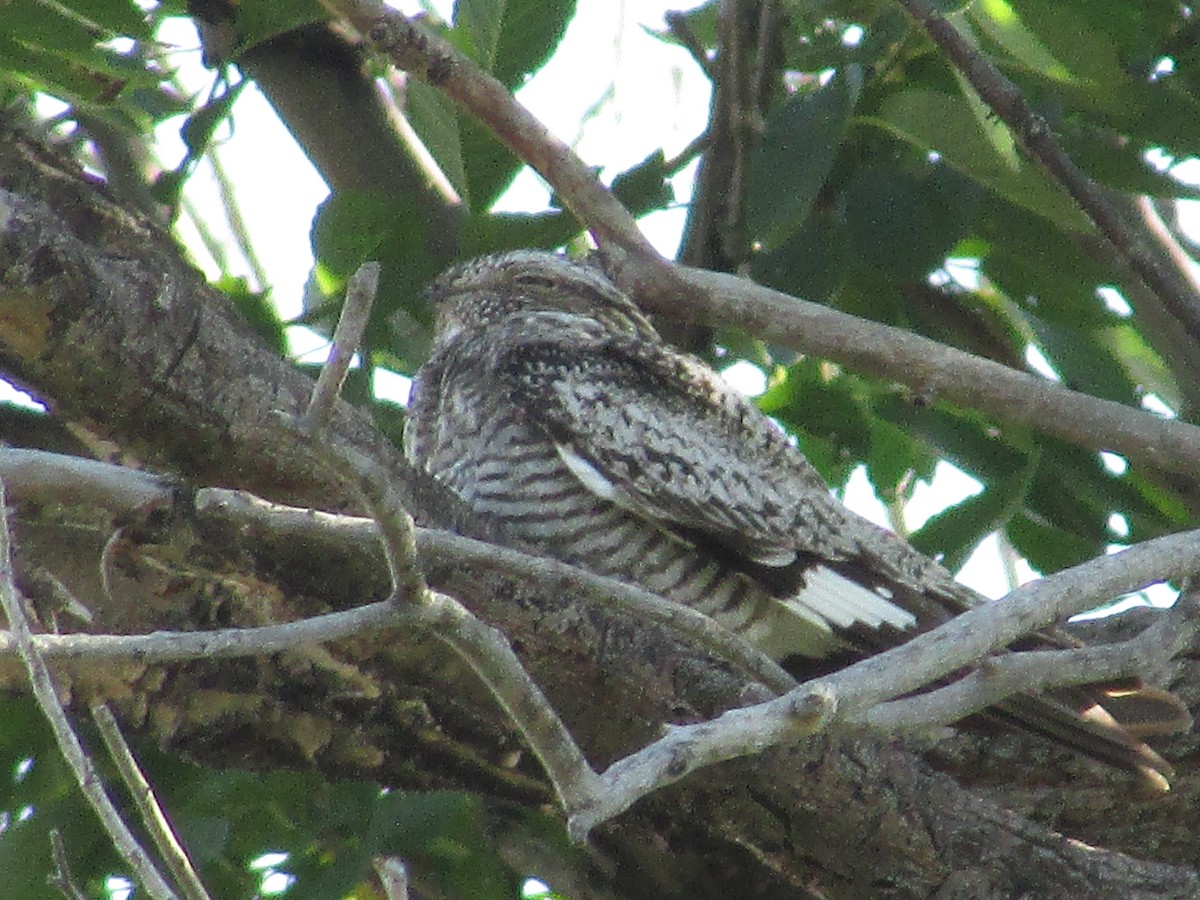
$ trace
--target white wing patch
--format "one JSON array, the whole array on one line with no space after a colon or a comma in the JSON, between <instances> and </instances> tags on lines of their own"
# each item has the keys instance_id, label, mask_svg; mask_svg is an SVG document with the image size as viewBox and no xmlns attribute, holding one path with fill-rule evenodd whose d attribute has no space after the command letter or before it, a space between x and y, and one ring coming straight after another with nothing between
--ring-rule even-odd
<instances>
[{"instance_id":1,"label":"white wing patch","mask_svg":"<svg viewBox=\"0 0 1200 900\"><path fill-rule=\"evenodd\" d=\"M877 629L886 624L903 631L914 627L917 621L914 615L873 590L865 587L819 563L805 572L805 587L797 595L782 602L793 615L797 615L832 639L829 629L842 630L858 624ZM577 479L597 497L625 507L629 506L627 495L593 464L569 446L556 442L555 446L559 457ZM783 549L760 554L755 561L768 565L786 565L795 559L795 551ZM746 634L752 642L767 636ZM763 622L763 631L770 630L770 626Z\"/></svg>"},{"instance_id":2,"label":"white wing patch","mask_svg":"<svg viewBox=\"0 0 1200 900\"><path fill-rule=\"evenodd\" d=\"M620 504L622 498L621 493L611 481L591 463L570 447L560 443L554 443L557 453L567 467L584 486L599 498Z\"/></svg>"},{"instance_id":3,"label":"white wing patch","mask_svg":"<svg viewBox=\"0 0 1200 900\"><path fill-rule=\"evenodd\" d=\"M904 630L914 627L918 621L912 613L893 603L881 595L822 565L816 565L805 573L805 587L787 602L804 608L838 629L846 629L857 623L877 629L885 624Z\"/></svg>"}]
</instances>

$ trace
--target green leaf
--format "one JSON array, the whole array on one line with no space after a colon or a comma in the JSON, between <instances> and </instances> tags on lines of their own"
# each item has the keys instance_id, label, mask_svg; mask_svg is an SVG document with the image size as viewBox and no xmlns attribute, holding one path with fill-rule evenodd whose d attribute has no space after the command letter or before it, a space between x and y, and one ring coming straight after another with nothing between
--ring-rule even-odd
<instances>
[{"instance_id":1,"label":"green leaf","mask_svg":"<svg viewBox=\"0 0 1200 900\"><path fill-rule=\"evenodd\" d=\"M869 456L865 460L868 476L878 496L886 503L905 500L910 497L917 479L931 479L938 460L928 446L889 422L879 418L878 413L873 410L869 423L871 435Z\"/></svg>"},{"instance_id":2,"label":"green leaf","mask_svg":"<svg viewBox=\"0 0 1200 900\"><path fill-rule=\"evenodd\" d=\"M581 233L582 227L572 214L564 211L550 211L542 213L494 213L470 217L465 224L461 244L461 257L472 257L505 250L535 247L553 249L564 245Z\"/></svg>"},{"instance_id":3,"label":"green leaf","mask_svg":"<svg viewBox=\"0 0 1200 900\"><path fill-rule=\"evenodd\" d=\"M1030 454L1035 451L1033 442L1019 429L998 429L992 423L975 413L954 409L942 404L930 405L911 402L895 396L881 398L874 406L877 416L909 435L911 439L922 441L936 453L987 485L995 480L1012 478L1025 470Z\"/></svg>"},{"instance_id":4,"label":"green leaf","mask_svg":"<svg viewBox=\"0 0 1200 900\"><path fill-rule=\"evenodd\" d=\"M946 166L933 166L920 177L897 165L877 164L862 168L852 179L845 193L845 216L852 247L870 264L884 270L897 280L919 280L944 263L947 254L965 233L972 219L980 191L975 183Z\"/></svg>"},{"instance_id":5,"label":"green leaf","mask_svg":"<svg viewBox=\"0 0 1200 900\"><path fill-rule=\"evenodd\" d=\"M1010 520L1005 530L1006 535L1015 550L1028 561L1035 570L1045 573L1056 572L1090 558L1103 551L1102 547L1031 513L1021 511Z\"/></svg>"},{"instance_id":6,"label":"green leaf","mask_svg":"<svg viewBox=\"0 0 1200 900\"><path fill-rule=\"evenodd\" d=\"M152 36L147 18L140 9L137 3L120 0L71 0L66 5L76 12L107 30L114 35L122 35L148 41Z\"/></svg>"},{"instance_id":7,"label":"green leaf","mask_svg":"<svg viewBox=\"0 0 1200 900\"><path fill-rule=\"evenodd\" d=\"M1042 320L1030 314L1027 319L1033 327L1046 356L1070 388L1136 407L1147 390L1159 394L1166 402L1179 405L1183 400L1169 369L1158 355L1127 321L1096 329L1083 329Z\"/></svg>"},{"instance_id":8,"label":"green leaf","mask_svg":"<svg viewBox=\"0 0 1200 900\"><path fill-rule=\"evenodd\" d=\"M506 4L505 0L455 0L453 18L456 41L461 49L468 53L474 62L486 71L491 73L495 61L502 21L504 17Z\"/></svg>"},{"instance_id":9,"label":"green leaf","mask_svg":"<svg viewBox=\"0 0 1200 900\"><path fill-rule=\"evenodd\" d=\"M575 0L456 0L454 16L455 26L448 37L483 68L511 89L515 89L530 75L542 67L553 53L575 11ZM456 153L445 152L449 149L443 142L440 153L431 147L437 160L461 158L462 174L458 178L453 163L444 168L459 192L475 209L486 210L509 185L523 164L493 134L472 119L462 119L456 129L460 141ZM425 129L418 125L418 132L425 136Z\"/></svg>"},{"instance_id":10,"label":"green leaf","mask_svg":"<svg viewBox=\"0 0 1200 900\"><path fill-rule=\"evenodd\" d=\"M816 211L807 217L803 224L772 250L755 254L751 259L751 272L758 283L813 302L825 302L838 290L844 279L850 252L850 245L844 221L829 211Z\"/></svg>"},{"instance_id":11,"label":"green leaf","mask_svg":"<svg viewBox=\"0 0 1200 900\"><path fill-rule=\"evenodd\" d=\"M1032 471L1036 466L1036 454L1026 469L1011 476L990 481L983 491L931 517L910 539L913 546L926 555L940 557L944 565L953 572L962 566L978 544L991 533L1001 528L1022 509L1025 498L1030 488Z\"/></svg>"},{"instance_id":12,"label":"green leaf","mask_svg":"<svg viewBox=\"0 0 1200 900\"><path fill-rule=\"evenodd\" d=\"M1111 324L1116 320L1095 292L1101 285L1117 283L1117 273L1113 268L1082 252L1077 242L1045 220L994 195L984 198L977 221L978 232L989 241L989 249L983 261L983 272L1016 303L1045 320L1077 327L1097 327Z\"/></svg>"},{"instance_id":13,"label":"green leaf","mask_svg":"<svg viewBox=\"0 0 1200 900\"><path fill-rule=\"evenodd\" d=\"M921 88L903 90L888 98L881 107L879 118L872 120L907 142L927 151L935 152L948 164L1009 200L1049 219L1062 229L1077 230L1088 227L1088 220L1064 191L1041 174L1034 164L1021 157L1009 158L1000 154L985 135L967 103L944 92Z\"/></svg>"},{"instance_id":14,"label":"green leaf","mask_svg":"<svg viewBox=\"0 0 1200 900\"><path fill-rule=\"evenodd\" d=\"M1028 28L1012 5L1004 0L980 0L971 5L957 24L963 29L967 19L973 22L1002 48L1023 64L1052 78L1060 80L1069 80L1073 77L1067 67L1057 59L1035 33Z\"/></svg>"},{"instance_id":15,"label":"green leaf","mask_svg":"<svg viewBox=\"0 0 1200 900\"><path fill-rule=\"evenodd\" d=\"M395 197L386 199L367 191L352 190L333 193L319 208L312 228L312 242L317 266L315 279L321 289L316 304L307 296L305 323L328 335L332 331L338 306L333 300L340 297L346 279L364 262L374 260L381 264L382 272L366 340L368 355L377 347L386 347L394 354L399 371L411 372L427 356L431 337L432 316L423 299L423 289L437 272L438 264L425 247L427 219L413 201Z\"/></svg>"},{"instance_id":16,"label":"green leaf","mask_svg":"<svg viewBox=\"0 0 1200 900\"><path fill-rule=\"evenodd\" d=\"M1103 35L1112 45L1126 68L1133 68L1130 64L1139 61L1151 63L1159 57L1168 43L1188 21L1189 17L1186 7L1170 3L1134 2L1127 0L1089 0L1086 4L1066 4L1077 14L1086 9L1086 23L1092 31ZM1013 0L1015 6L1020 9L1034 27L1043 28L1040 12L1043 8L1065 5L1044 0ZM1148 76L1148 69L1136 73Z\"/></svg>"},{"instance_id":17,"label":"green leaf","mask_svg":"<svg viewBox=\"0 0 1200 900\"><path fill-rule=\"evenodd\" d=\"M651 211L664 209L675 201L674 193L668 180L665 164L665 156L662 150L656 150L638 164L619 174L612 180L611 191L636 217Z\"/></svg>"},{"instance_id":18,"label":"green leaf","mask_svg":"<svg viewBox=\"0 0 1200 900\"><path fill-rule=\"evenodd\" d=\"M61 833L75 878L95 891L106 872L119 871L121 864L107 836L80 794L36 703L28 697L0 697L0 814L6 822L0 837L0 870L3 874L4 895L30 900L61 900L62 894L47 884L46 877L52 869L49 834L53 828ZM31 767L21 775L18 764L31 760Z\"/></svg>"},{"instance_id":19,"label":"green leaf","mask_svg":"<svg viewBox=\"0 0 1200 900\"><path fill-rule=\"evenodd\" d=\"M838 72L825 85L795 95L769 115L761 144L752 157L747 187L747 223L752 236L768 248L777 247L805 221L832 167L839 145L863 84L863 73L860 67L852 65Z\"/></svg>"},{"instance_id":20,"label":"green leaf","mask_svg":"<svg viewBox=\"0 0 1200 900\"><path fill-rule=\"evenodd\" d=\"M455 897L506 900L518 895L518 883L512 872L491 849L492 844L485 832L482 805L478 798L460 792L438 791L424 794L396 792L380 797L372 812L369 841L374 854L395 855L423 867L446 892Z\"/></svg>"},{"instance_id":21,"label":"green leaf","mask_svg":"<svg viewBox=\"0 0 1200 900\"><path fill-rule=\"evenodd\" d=\"M443 92L415 79L410 79L406 85L406 112L409 121L455 190L466 202L470 202L466 170L463 158L461 122L456 108Z\"/></svg>"},{"instance_id":22,"label":"green leaf","mask_svg":"<svg viewBox=\"0 0 1200 900\"><path fill-rule=\"evenodd\" d=\"M346 279L364 262L376 258L379 250L398 224L399 212L394 204L376 193L363 190L346 190L332 193L318 208L312 227L312 243L315 257L323 267L340 278Z\"/></svg>"},{"instance_id":23,"label":"green leaf","mask_svg":"<svg viewBox=\"0 0 1200 900\"><path fill-rule=\"evenodd\" d=\"M1064 122L1058 130L1058 136L1063 148L1075 163L1096 181L1124 192L1166 198L1200 198L1200 187L1183 183L1167 173L1153 168L1146 160L1144 148L1124 140L1118 134L1088 127L1075 122Z\"/></svg>"},{"instance_id":24,"label":"green leaf","mask_svg":"<svg viewBox=\"0 0 1200 900\"><path fill-rule=\"evenodd\" d=\"M830 377L830 372L818 359L806 358L786 370L786 377L778 380L757 400L761 409L795 430L823 442L844 460L860 460L868 456L871 440L869 404L863 382L855 376L845 375Z\"/></svg>"},{"instance_id":25,"label":"green leaf","mask_svg":"<svg viewBox=\"0 0 1200 900\"><path fill-rule=\"evenodd\" d=\"M527 77L541 69L554 53L576 11L576 0L507 0L501 29L497 37L492 74L510 89L516 90Z\"/></svg>"},{"instance_id":26,"label":"green leaf","mask_svg":"<svg viewBox=\"0 0 1200 900\"><path fill-rule=\"evenodd\" d=\"M102 31L92 27L83 19L70 15L67 7L58 7L35 0L11 0L4 7L5 32L16 41L25 45L58 52L67 55L86 54L93 50L96 44L107 36Z\"/></svg>"},{"instance_id":27,"label":"green leaf","mask_svg":"<svg viewBox=\"0 0 1200 900\"><path fill-rule=\"evenodd\" d=\"M710 48L716 46L717 40L718 10L719 3L714 0L710 0L689 10L680 12L671 12L666 15L677 18L686 32L694 37L701 47ZM664 42L687 48L684 43L671 30L647 30Z\"/></svg>"},{"instance_id":28,"label":"green leaf","mask_svg":"<svg viewBox=\"0 0 1200 900\"><path fill-rule=\"evenodd\" d=\"M62 56L15 42L7 36L0 34L0 80L11 84L23 93L39 90L73 103L101 100L111 89L111 82L99 77Z\"/></svg>"},{"instance_id":29,"label":"green leaf","mask_svg":"<svg viewBox=\"0 0 1200 900\"><path fill-rule=\"evenodd\" d=\"M473 119L465 118L462 122L462 154L467 186L467 195L472 209L482 212L489 210L497 199L509 186L524 164L486 128Z\"/></svg>"},{"instance_id":30,"label":"green leaf","mask_svg":"<svg viewBox=\"0 0 1200 900\"><path fill-rule=\"evenodd\" d=\"M329 16L317 0L290 0L286 3L280 3L275 0L240 0L237 4L237 26L239 41L239 50L243 52L275 36L314 22L323 21Z\"/></svg>"},{"instance_id":31,"label":"green leaf","mask_svg":"<svg viewBox=\"0 0 1200 900\"><path fill-rule=\"evenodd\" d=\"M161 173L153 186L152 193L156 198L172 207L176 206L184 183L210 145L218 129L231 115L235 102L249 82L245 79L231 86L223 75L211 90L209 98L189 115L181 127L180 136L188 151L175 170Z\"/></svg>"},{"instance_id":32,"label":"green leaf","mask_svg":"<svg viewBox=\"0 0 1200 900\"><path fill-rule=\"evenodd\" d=\"M1083 15L1069 3L1040 0L1013 0L1009 9L1019 15L1021 22L1048 48L1054 59L1066 65L1068 79L1091 83L1098 86L1115 84L1126 77L1115 46L1108 36L1092 28L1091 15ZM983 8L1001 5L1004 0L983 0Z\"/></svg>"}]
</instances>

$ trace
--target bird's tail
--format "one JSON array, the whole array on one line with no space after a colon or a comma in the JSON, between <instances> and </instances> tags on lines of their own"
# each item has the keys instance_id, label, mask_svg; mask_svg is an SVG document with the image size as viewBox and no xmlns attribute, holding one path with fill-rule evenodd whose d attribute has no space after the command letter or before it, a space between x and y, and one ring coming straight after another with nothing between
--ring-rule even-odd
<instances>
[{"instance_id":1,"label":"bird's tail","mask_svg":"<svg viewBox=\"0 0 1200 900\"><path fill-rule=\"evenodd\" d=\"M1138 773L1154 790L1167 791L1174 773L1171 765L1142 740L1143 736L1184 731L1192 726L1191 714L1179 700L1167 692L1133 682L1116 685L1090 686L1042 695L1020 694L989 710L989 714L1105 763Z\"/></svg>"}]
</instances>

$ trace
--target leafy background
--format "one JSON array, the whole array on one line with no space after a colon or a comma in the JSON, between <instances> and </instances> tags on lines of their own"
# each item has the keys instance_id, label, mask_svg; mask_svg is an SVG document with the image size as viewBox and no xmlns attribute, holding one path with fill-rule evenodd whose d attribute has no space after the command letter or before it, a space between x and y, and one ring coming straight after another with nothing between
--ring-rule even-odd
<instances>
[{"instance_id":1,"label":"leafy background","mask_svg":"<svg viewBox=\"0 0 1200 900\"><path fill-rule=\"evenodd\" d=\"M901 327L1019 368L1034 369L1094 395L1194 421L1200 386L1194 339L1164 317L1100 243L1071 199L1035 165L918 28L891 2L783 2L774 45L757 63L771 74L737 146L746 153L735 182L744 200L724 220L720 254L696 244L698 208L670 179L693 159L656 152L612 180L618 196L638 214L682 206L690 213L682 252L711 267L748 270L762 283L863 317ZM1161 471L1083 450L816 359L795 357L740 333L694 335L690 348L723 366L744 357L770 375L761 406L797 435L805 452L837 490L861 467L901 531L912 492L945 460L979 481L979 492L932 517L910 536L915 546L957 568L987 536L999 535L1005 554L1045 573L1192 524L1197 502L1193 489ZM1179 5L1106 0L941 2L957 27L1016 84L1082 168L1132 216L1132 194L1149 196L1186 250L1192 247L1177 221L1180 204L1198 194L1174 169L1200 152L1200 68L1195 19ZM188 153L132 190L148 210L186 219L181 190L214 140L228 140L228 117L245 84L236 61L262 41L321 20L317 3L204 4L232 30L204 92L187 92L172 76L170 56L154 40L162 20L194 13L175 0L148 9L121 0L13 0L0 10L0 101L6 115L51 133L119 186L113 147L151 161L154 129L179 121ZM443 896L512 897L524 879L497 851L495 823L553 833L553 822L500 815L478 796L384 794L371 784L327 784L297 773L263 777L196 770L146 749L145 760L206 880L220 896L249 896L264 876L247 865L268 850L286 853L292 896L370 896L369 859L380 851L401 855ZM379 259L385 268L377 315L351 396L373 408L383 429L398 436L403 413L371 390L373 368L411 375L428 349L430 321L420 290L446 262L426 254L429 218L414 199L351 189L333 192L311 223L315 265L301 322L319 331L331 328L344 280L362 260ZM28 701L0 703L0 756L13 774L0 788L0 868L14 897L58 896L45 882L49 828L62 830L76 876L98 894L119 865L85 810ZM557 207L522 214L492 210L524 164L432 88L408 85L407 118L465 204L456 246L460 257L512 247L579 245L581 225ZM459 0L443 34L512 89L549 60L576 8L572 0ZM286 325L266 297L230 264L217 280L268 342L284 353ZM684 13L657 39L712 51L718 35L717 3ZM47 121L41 96L55 97L66 106Z\"/></svg>"}]
</instances>

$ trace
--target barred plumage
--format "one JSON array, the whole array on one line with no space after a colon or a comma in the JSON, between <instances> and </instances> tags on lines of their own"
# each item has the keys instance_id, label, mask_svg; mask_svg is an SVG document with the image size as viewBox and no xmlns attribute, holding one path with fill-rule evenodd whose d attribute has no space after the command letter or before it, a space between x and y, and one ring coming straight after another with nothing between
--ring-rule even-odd
<instances>
[{"instance_id":1,"label":"barred plumage","mask_svg":"<svg viewBox=\"0 0 1200 900\"><path fill-rule=\"evenodd\" d=\"M506 535L526 548L637 584L710 615L777 658L806 657L812 660L873 652L938 623L978 602L977 597L901 540L845 510L780 430L703 363L668 348L635 305L595 268L546 253L521 250L468 262L437 279L429 294L439 313L434 353L416 377L405 438L408 456L458 492L477 513L504 522ZM1077 691L1055 699L1017 698L1002 705L1001 714L1099 757L1152 775L1170 772L1166 762L1113 723L1083 722L1077 711L1091 702ZM1164 716L1181 725L1187 712L1159 692Z\"/></svg>"}]
</instances>

